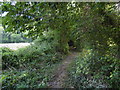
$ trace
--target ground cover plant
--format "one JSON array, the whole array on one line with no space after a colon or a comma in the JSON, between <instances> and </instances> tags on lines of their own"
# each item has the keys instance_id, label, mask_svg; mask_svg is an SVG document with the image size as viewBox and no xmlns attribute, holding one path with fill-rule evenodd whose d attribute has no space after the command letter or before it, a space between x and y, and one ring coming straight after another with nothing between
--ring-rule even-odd
<instances>
[{"instance_id":1,"label":"ground cover plant","mask_svg":"<svg viewBox=\"0 0 120 90\"><path fill-rule=\"evenodd\" d=\"M5 2L1 4L2 9L2 13L7 15L2 16L2 25L5 32L18 33L24 33L25 38L32 38L33 41L30 46L23 48L14 51L7 48L2 48L2 65L3 73L1 79L2 83L2 88L8 87L23 88L39 88L43 87L54 88L64 87L77 88L120 88L119 84L120 82L120 49L120 26L119 3L115 3L111 2L110 3L104 2L89 3L85 2L86 3L72 2Z\"/></svg>"},{"instance_id":2,"label":"ground cover plant","mask_svg":"<svg viewBox=\"0 0 120 90\"><path fill-rule=\"evenodd\" d=\"M19 88L38 88L47 87L47 81L50 80L51 77L56 65L58 65L58 61L59 63L62 59L64 55L63 55L60 53L53 50L54 51L50 50L50 48L46 46L45 46L41 48L35 45L33 45L23 48L21 48L15 51L11 50L8 48L2 48L2 66L3 72L2 79L1 77L3 87L1 88L12 88L10 87Z\"/></svg>"}]
</instances>

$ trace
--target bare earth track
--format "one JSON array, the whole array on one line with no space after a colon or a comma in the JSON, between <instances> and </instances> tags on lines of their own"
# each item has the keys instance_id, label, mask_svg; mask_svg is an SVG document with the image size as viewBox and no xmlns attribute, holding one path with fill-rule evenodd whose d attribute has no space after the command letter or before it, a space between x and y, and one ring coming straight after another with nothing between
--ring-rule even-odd
<instances>
[{"instance_id":1,"label":"bare earth track","mask_svg":"<svg viewBox=\"0 0 120 90\"><path fill-rule=\"evenodd\" d=\"M72 61L73 59L74 61L74 58L79 54L76 52L72 52L65 58L67 59L63 60L62 64L58 66L57 70L56 70L53 78L48 84L49 87L52 88L62 88L63 83L64 85L64 80L67 76L67 71L66 70L69 65Z\"/></svg>"}]
</instances>

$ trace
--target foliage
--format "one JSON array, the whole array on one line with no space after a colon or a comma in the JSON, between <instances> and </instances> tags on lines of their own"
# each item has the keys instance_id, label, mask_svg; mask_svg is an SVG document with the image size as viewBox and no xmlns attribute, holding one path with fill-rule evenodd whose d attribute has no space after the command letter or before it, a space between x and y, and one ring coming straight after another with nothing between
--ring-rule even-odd
<instances>
[{"instance_id":1,"label":"foliage","mask_svg":"<svg viewBox=\"0 0 120 90\"><path fill-rule=\"evenodd\" d=\"M20 3L21 2L18 2L14 5L11 4L13 3L4 3L2 6L2 12L8 12L6 16L1 18L4 20L2 24L6 31L13 32L18 32L16 31L24 32L28 31L27 37L28 36L29 36L35 39L39 36L41 36L42 35L44 31L53 31L58 32L57 35L59 44L58 47L59 51L66 53L68 53L68 51L69 31L71 30L69 26L71 26L73 22L72 20L74 20L71 16L75 14L75 12L72 13L74 14L71 14L71 10L72 8L74 9L74 7L70 4L72 3L56 3L58 2L52 3L47 3L32 2L28 3L24 2ZM12 17L15 17L15 19L12 19ZM69 8L66 6L69 5ZM14 7L14 8L12 7L13 5ZM74 10L72 10L73 12ZM71 17L71 21L70 19ZM9 24L10 23L12 24Z\"/></svg>"},{"instance_id":2,"label":"foliage","mask_svg":"<svg viewBox=\"0 0 120 90\"><path fill-rule=\"evenodd\" d=\"M43 42L42 42L40 46L34 45L28 46L24 48L21 48L15 51L13 51L7 48L2 48L2 56L3 62L2 60L3 65L3 69L5 69L10 66L10 67L14 67L17 68L21 66L23 65L21 64L32 62L36 61L34 62L43 62L54 63L58 61L62 58L61 56L62 54L56 51L54 51L56 50L52 48L54 47L50 47L50 45L45 41Z\"/></svg>"},{"instance_id":3,"label":"foliage","mask_svg":"<svg viewBox=\"0 0 120 90\"><path fill-rule=\"evenodd\" d=\"M116 58L109 56L100 56L96 55L96 52L94 52L91 50L84 50L75 60L71 65L69 69L68 68L69 78L68 76L69 80L66 81L68 81L68 85L70 85L77 88L120 88L119 85L120 81L119 77L120 77L118 73L119 73L120 63Z\"/></svg>"},{"instance_id":4,"label":"foliage","mask_svg":"<svg viewBox=\"0 0 120 90\"><path fill-rule=\"evenodd\" d=\"M11 67L9 66L18 67L18 62L16 56L12 53L15 52L10 49L5 47L3 48L1 48L2 54L2 68L5 69Z\"/></svg>"},{"instance_id":5,"label":"foliage","mask_svg":"<svg viewBox=\"0 0 120 90\"><path fill-rule=\"evenodd\" d=\"M58 64L57 63L55 64L39 63L34 62L27 64L28 65L23 64L23 68L17 69L15 69L3 71L3 74L1 75L2 85L2 89L9 88L43 88L47 87L47 83L49 79L50 80L52 76L52 74L55 68Z\"/></svg>"},{"instance_id":6,"label":"foliage","mask_svg":"<svg viewBox=\"0 0 120 90\"><path fill-rule=\"evenodd\" d=\"M31 36L32 38L36 38L42 35L44 31L48 32L51 31L56 32L58 33L54 36L60 37L58 39L59 44L58 47L59 51L66 53L68 53L69 48L68 47L68 42L72 34L73 34L72 40L73 38L76 43L76 47L77 45L78 49L83 47L84 45L85 44L78 45L82 42L83 44L85 40L91 40L90 45L91 43L94 44L97 40L99 44L100 43L101 43L100 37L104 38L101 40L108 41L104 39L112 38L118 45L119 40L118 39L119 34L119 30L117 30L119 25L119 16L116 8L115 3L76 3L75 2L61 3L56 2L52 3L46 2L47 3L31 2L17 2L14 6L11 2L9 3L4 3L2 6L3 9L2 12L8 12L6 16L2 17L3 21L2 25L3 25L6 31L13 32L19 32L17 31L24 32L28 32L27 36ZM15 17L15 19L12 18Z\"/></svg>"},{"instance_id":7,"label":"foliage","mask_svg":"<svg viewBox=\"0 0 120 90\"><path fill-rule=\"evenodd\" d=\"M41 63L45 62L49 64L52 64L59 61L63 54L67 54L69 52L69 48L68 44L69 40L73 40L78 51L82 51L80 56L78 56L73 64L72 68L70 72L70 85L73 85L75 87L80 87L84 88L95 87L99 88L108 87L119 88L118 84L120 81L119 77L120 53L120 32L119 28L120 20L119 10L116 3L103 3L99 2L95 3L85 3L69 2L63 3L53 2L55 3L47 2L46 3L40 2L16 2L13 6L12 2L5 2L0 6L3 8L2 13L7 12L7 15L2 17L3 23L2 21L3 28L4 26L5 31L15 33L19 32L24 33L22 32L27 32L26 36L32 37L35 41L35 45L30 46L23 49L19 49L18 51L8 52L6 51L8 58L4 53L4 57L12 62L11 57L13 58L18 65L19 63L19 68L25 63L37 62Z\"/></svg>"},{"instance_id":8,"label":"foliage","mask_svg":"<svg viewBox=\"0 0 120 90\"><path fill-rule=\"evenodd\" d=\"M63 56L60 52L55 51L55 49L47 46L49 46L47 40L45 43L44 39L42 42L38 44L34 44L30 46L23 48L21 48L15 51L13 51L7 48L2 48L2 56L3 62L2 60L3 66L3 71L4 69L1 79L3 84L2 88L14 87L17 88L40 88L47 87L47 81L52 77L51 75L53 72L57 63L61 61ZM39 39L35 41L35 42L39 42ZM41 45L43 47L40 47ZM49 45L52 46L54 45ZM38 46L39 44L40 46ZM32 70L32 74L31 72Z\"/></svg>"},{"instance_id":9,"label":"foliage","mask_svg":"<svg viewBox=\"0 0 120 90\"><path fill-rule=\"evenodd\" d=\"M8 87L23 88L27 88L29 87L34 88L32 87L38 88L47 87L47 81L51 78L51 74L50 74L54 69L57 63L61 61L64 55L58 51L56 47L58 44L57 45L57 40L53 38L52 34L55 34L51 32L47 33L44 35L35 40L34 43L29 46L25 47L26 48L21 48L15 51L13 51L7 48L2 48L2 56L3 62L2 60L3 66L3 73L2 78L1 78L3 82L2 81L3 85L2 88ZM32 69L32 74L31 72ZM47 34L47 38L46 36ZM37 73L39 74L36 74Z\"/></svg>"},{"instance_id":10,"label":"foliage","mask_svg":"<svg viewBox=\"0 0 120 90\"><path fill-rule=\"evenodd\" d=\"M30 42L33 41L29 38L24 37L22 33L16 34L11 33L9 32L1 31L2 40L0 41L3 43L15 43L26 42Z\"/></svg>"}]
</instances>

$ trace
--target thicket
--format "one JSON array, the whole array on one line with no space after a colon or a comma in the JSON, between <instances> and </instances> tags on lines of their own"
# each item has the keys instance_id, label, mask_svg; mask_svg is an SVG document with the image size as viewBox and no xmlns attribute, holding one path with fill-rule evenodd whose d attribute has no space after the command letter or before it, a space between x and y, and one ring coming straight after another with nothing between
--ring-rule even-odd
<instances>
[{"instance_id":1,"label":"thicket","mask_svg":"<svg viewBox=\"0 0 120 90\"><path fill-rule=\"evenodd\" d=\"M24 64L25 63L29 63L33 61L43 62L50 63L54 63L60 60L60 57L63 58L61 57L62 53L58 52L56 47L57 45L57 41L55 44L55 39L53 39L53 37L49 35L48 37L44 36L42 36L34 41L34 44L31 44L31 45L24 48L21 48L15 51L12 50L4 47L5 48L1 48L2 52L2 57L3 69L6 69L8 67L19 67L20 69L20 65Z\"/></svg>"},{"instance_id":2,"label":"thicket","mask_svg":"<svg viewBox=\"0 0 120 90\"><path fill-rule=\"evenodd\" d=\"M77 45L81 45L79 46L82 47L82 51L78 57L75 60L68 71L69 75L68 82L68 86L70 85L77 88L120 88L119 84L120 82L120 78L119 80L120 74L119 76L120 70L120 60L119 55L120 42L118 38L120 38L119 27L119 23L120 23L118 19L120 18L117 9L113 8L115 7L114 4L98 3L100 4L91 4L92 8L96 7L96 9L92 9L88 7L90 6L88 5L86 13L84 13L85 16L80 16L82 17L79 19L82 20L78 22L81 22L75 26L79 27L75 30L74 31L77 39L76 40ZM86 19L88 20L83 22L83 20L86 20ZM84 14L82 13L81 15L83 15Z\"/></svg>"},{"instance_id":3,"label":"thicket","mask_svg":"<svg viewBox=\"0 0 120 90\"><path fill-rule=\"evenodd\" d=\"M85 51L84 49L69 67L68 72L69 77L66 80L66 85L69 86L67 87L72 86L76 88L120 88L119 86L120 80L120 74L119 76L120 70L120 61L112 56L104 55L102 56L96 55L97 52L90 49L86 49Z\"/></svg>"},{"instance_id":4,"label":"thicket","mask_svg":"<svg viewBox=\"0 0 120 90\"><path fill-rule=\"evenodd\" d=\"M2 24L5 29L5 31L14 32L18 30L21 32L28 32L27 36L31 37L34 39L39 38L35 42L36 46L28 47L23 50L23 49L14 52L9 50L8 49L9 53L15 53L7 55L13 55L9 57L18 58L14 60L19 63L18 67L23 68L19 66L21 64L28 63L36 61L44 61L48 63L53 63L59 61L61 55L69 53L70 48L68 44L70 40L74 41L74 45L78 51L82 51L80 55L73 63L72 67L69 72L70 77L69 85L74 86L72 87L87 88L92 87L96 88L105 87L120 88L119 86L120 78L119 80L120 66L120 31L119 27L120 21L119 22L120 17L119 12L120 12L118 8L119 4L117 3L79 3L75 2L61 3L56 2L52 3L26 2L18 2L14 5L11 3L3 3L2 6L3 9L2 12L8 12L6 16L2 17L3 21ZM5 56L6 60L13 62L10 58ZM6 64L9 62L5 62ZM51 64L49 65L55 65ZM4 64L4 59L3 62Z\"/></svg>"},{"instance_id":5,"label":"thicket","mask_svg":"<svg viewBox=\"0 0 120 90\"><path fill-rule=\"evenodd\" d=\"M24 48L21 48L15 51L11 50L8 48L1 48L2 52L2 66L3 74L1 79L2 83L2 88L34 88L32 87L36 88L47 87L47 81L51 79L52 75L53 72L56 65L61 61L64 56L63 54L57 51L56 50L54 43L53 45L52 43L55 40L49 41L50 37L49 35L49 39L43 36L44 37L39 38L34 41L35 44L33 44ZM45 39L47 40L44 40Z\"/></svg>"}]
</instances>

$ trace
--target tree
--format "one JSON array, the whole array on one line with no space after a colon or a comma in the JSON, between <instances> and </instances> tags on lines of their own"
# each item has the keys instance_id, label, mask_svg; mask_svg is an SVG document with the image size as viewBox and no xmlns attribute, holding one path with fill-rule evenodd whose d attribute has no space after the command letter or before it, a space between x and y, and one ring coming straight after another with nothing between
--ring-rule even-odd
<instances>
[{"instance_id":1,"label":"tree","mask_svg":"<svg viewBox=\"0 0 120 90\"><path fill-rule=\"evenodd\" d=\"M91 43L91 47L96 46L93 48L99 48L97 47L103 46L104 50L107 45L107 41L111 38L113 39L115 43L119 46L118 33L119 33L118 28L119 22L117 22L119 17L116 13L115 7L115 3L75 3L71 2L67 3L60 3L56 2L52 3L45 2L47 3L39 2L18 2L14 5L13 5L9 2L5 3L3 3L2 8L2 12L8 12L6 16L4 17L3 18L3 25L6 31L15 32L28 32L28 36L29 36L35 39L39 36L43 35L43 32L48 31L54 31L59 43L58 47L59 51L67 53L69 48L68 44L69 38L70 40L72 33L73 35L72 39L77 43L77 47L78 46L81 46L79 44L82 39L84 46L88 44L84 44L89 42L89 46ZM113 17L116 16L116 18Z\"/></svg>"},{"instance_id":2,"label":"tree","mask_svg":"<svg viewBox=\"0 0 120 90\"><path fill-rule=\"evenodd\" d=\"M44 31L53 30L57 30L59 38L58 37L59 41L58 41L60 45L59 46L59 50L62 52L68 52L68 38L70 27L70 23L74 21L70 20L70 14L68 7L70 8L69 3L49 3L25 2L17 2L14 6L10 3L4 3L2 7L4 9L1 11L5 12L9 12L8 13L4 18L3 16L3 25L6 31L18 32L16 31L20 30L18 31L23 32L28 31L28 36L30 36L34 38L36 38L41 35L42 35ZM13 18L14 16L14 20Z\"/></svg>"}]
</instances>

